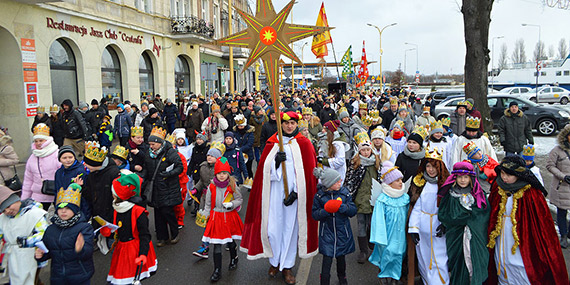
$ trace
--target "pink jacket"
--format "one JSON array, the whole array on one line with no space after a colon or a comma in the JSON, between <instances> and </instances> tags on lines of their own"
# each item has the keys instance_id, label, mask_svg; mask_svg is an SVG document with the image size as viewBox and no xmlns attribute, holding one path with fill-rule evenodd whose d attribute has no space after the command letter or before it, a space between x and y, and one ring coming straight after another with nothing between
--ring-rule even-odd
<instances>
[{"instance_id":1,"label":"pink jacket","mask_svg":"<svg viewBox=\"0 0 570 285\"><path fill-rule=\"evenodd\" d=\"M32 153L27 161L23 183L21 198L22 200L30 198L38 202L54 202L54 196L41 194L41 191L43 180L54 180L56 171L62 166L58 159L58 152L57 150L52 153L44 157L38 157ZM51 143L53 143L53 138L45 142L43 147L45 147ZM36 149L35 145L32 143L32 150ZM40 168L41 170L41 176L40 173Z\"/></svg>"}]
</instances>

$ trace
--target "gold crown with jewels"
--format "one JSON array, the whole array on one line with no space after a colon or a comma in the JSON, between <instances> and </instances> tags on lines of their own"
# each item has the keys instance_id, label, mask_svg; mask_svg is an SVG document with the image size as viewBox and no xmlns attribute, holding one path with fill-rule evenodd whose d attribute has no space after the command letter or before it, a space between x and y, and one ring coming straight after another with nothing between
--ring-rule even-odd
<instances>
[{"instance_id":1,"label":"gold crown with jewels","mask_svg":"<svg viewBox=\"0 0 570 285\"><path fill-rule=\"evenodd\" d=\"M523 149L522 156L527 156L532 157L530 156L535 156L535 149L534 145L530 144L523 146Z\"/></svg>"},{"instance_id":2,"label":"gold crown with jewels","mask_svg":"<svg viewBox=\"0 0 570 285\"><path fill-rule=\"evenodd\" d=\"M246 124L246 119L243 114L239 114L235 116L234 120L237 126L238 125L242 125Z\"/></svg>"},{"instance_id":3,"label":"gold crown with jewels","mask_svg":"<svg viewBox=\"0 0 570 285\"><path fill-rule=\"evenodd\" d=\"M430 109L432 109L428 106L424 106L423 108L423 112L430 112Z\"/></svg>"},{"instance_id":4,"label":"gold crown with jewels","mask_svg":"<svg viewBox=\"0 0 570 285\"><path fill-rule=\"evenodd\" d=\"M378 110L372 110L370 111L369 112L369 116L373 118L374 119L378 119L380 116L380 114Z\"/></svg>"},{"instance_id":5,"label":"gold crown with jewels","mask_svg":"<svg viewBox=\"0 0 570 285\"><path fill-rule=\"evenodd\" d=\"M77 206L80 207L81 197L81 186L75 183L71 183L67 188L68 189L64 189L62 186L57 193L56 200L56 205L59 205L63 203L72 204Z\"/></svg>"},{"instance_id":6,"label":"gold crown with jewels","mask_svg":"<svg viewBox=\"0 0 570 285\"><path fill-rule=\"evenodd\" d=\"M469 155L474 152L474 151L478 149L477 145L472 141L471 141L464 145L463 150L465 153L465 154Z\"/></svg>"},{"instance_id":7,"label":"gold crown with jewels","mask_svg":"<svg viewBox=\"0 0 570 285\"><path fill-rule=\"evenodd\" d=\"M431 151L427 148L426 147L425 154L425 158L429 158L442 161L443 155L443 149L442 149L441 153L437 147L433 147L435 148Z\"/></svg>"},{"instance_id":8,"label":"gold crown with jewels","mask_svg":"<svg viewBox=\"0 0 570 285\"><path fill-rule=\"evenodd\" d=\"M305 120L299 120L298 123L298 127L301 128L308 128L308 126L309 126L307 121Z\"/></svg>"},{"instance_id":9,"label":"gold crown with jewels","mask_svg":"<svg viewBox=\"0 0 570 285\"><path fill-rule=\"evenodd\" d=\"M413 131L412 133L415 133L419 135L425 140L425 139L429 134L428 130L423 126L416 126Z\"/></svg>"},{"instance_id":10,"label":"gold crown with jewels","mask_svg":"<svg viewBox=\"0 0 570 285\"><path fill-rule=\"evenodd\" d=\"M372 125L373 118L372 117L367 115L368 116L363 117L362 120L361 120L364 125L368 127Z\"/></svg>"},{"instance_id":11,"label":"gold crown with jewels","mask_svg":"<svg viewBox=\"0 0 570 285\"><path fill-rule=\"evenodd\" d=\"M466 119L466 128L475 129L479 129L481 120L477 117L468 116Z\"/></svg>"},{"instance_id":12,"label":"gold crown with jewels","mask_svg":"<svg viewBox=\"0 0 570 285\"><path fill-rule=\"evenodd\" d=\"M166 135L166 130L160 127L156 126L151 130L150 136L154 136L158 137L162 139L165 139Z\"/></svg>"},{"instance_id":13,"label":"gold crown with jewels","mask_svg":"<svg viewBox=\"0 0 570 285\"><path fill-rule=\"evenodd\" d=\"M354 137L354 139L357 145L359 145L365 143L370 144L370 139L368 133L364 131L357 133Z\"/></svg>"},{"instance_id":14,"label":"gold crown with jewels","mask_svg":"<svg viewBox=\"0 0 570 285\"><path fill-rule=\"evenodd\" d=\"M33 128L33 134L34 136L41 135L46 136L50 136L50 129L46 124L42 123L38 124Z\"/></svg>"},{"instance_id":15,"label":"gold crown with jewels","mask_svg":"<svg viewBox=\"0 0 570 285\"><path fill-rule=\"evenodd\" d=\"M37 107L37 113L45 113L46 108L44 106L41 106Z\"/></svg>"},{"instance_id":16,"label":"gold crown with jewels","mask_svg":"<svg viewBox=\"0 0 570 285\"><path fill-rule=\"evenodd\" d=\"M140 127L131 127L130 133L131 137L138 136L143 136L144 134L144 128L139 126Z\"/></svg>"},{"instance_id":17,"label":"gold crown with jewels","mask_svg":"<svg viewBox=\"0 0 570 285\"><path fill-rule=\"evenodd\" d=\"M103 162L108 152L107 148L103 146L103 147L100 148L96 147L92 147L86 148L85 155L85 157L93 161L98 162Z\"/></svg>"},{"instance_id":18,"label":"gold crown with jewels","mask_svg":"<svg viewBox=\"0 0 570 285\"><path fill-rule=\"evenodd\" d=\"M391 97L390 100L390 105L398 105L398 98L394 97Z\"/></svg>"},{"instance_id":19,"label":"gold crown with jewels","mask_svg":"<svg viewBox=\"0 0 570 285\"><path fill-rule=\"evenodd\" d=\"M438 129L443 129L443 124L441 120L439 121L435 121L431 122L430 127L431 130L437 129L440 128Z\"/></svg>"},{"instance_id":20,"label":"gold crown with jewels","mask_svg":"<svg viewBox=\"0 0 570 285\"><path fill-rule=\"evenodd\" d=\"M170 134L166 135L166 136L164 140L170 142L174 147L176 144L176 139L175 135L171 134Z\"/></svg>"},{"instance_id":21,"label":"gold crown with jewels","mask_svg":"<svg viewBox=\"0 0 570 285\"><path fill-rule=\"evenodd\" d=\"M99 148L100 146L99 142L95 141L85 141L85 143L83 144L85 144L84 148L86 149L91 148Z\"/></svg>"},{"instance_id":22,"label":"gold crown with jewels","mask_svg":"<svg viewBox=\"0 0 570 285\"><path fill-rule=\"evenodd\" d=\"M114 150L112 154L122 158L122 159L126 160L129 152L125 147L118 145Z\"/></svg>"},{"instance_id":23,"label":"gold crown with jewels","mask_svg":"<svg viewBox=\"0 0 570 285\"><path fill-rule=\"evenodd\" d=\"M311 107L305 107L303 108L302 109L302 115L312 115L313 113L313 111Z\"/></svg>"},{"instance_id":24,"label":"gold crown with jewels","mask_svg":"<svg viewBox=\"0 0 570 285\"><path fill-rule=\"evenodd\" d=\"M443 126L449 127L451 122L451 119L448 117L444 117L446 118L441 119L441 122Z\"/></svg>"},{"instance_id":25,"label":"gold crown with jewels","mask_svg":"<svg viewBox=\"0 0 570 285\"><path fill-rule=\"evenodd\" d=\"M213 148L220 150L221 153L224 154L226 150L225 144L221 142L217 141L215 141L210 144L210 149L214 149Z\"/></svg>"},{"instance_id":26,"label":"gold crown with jewels","mask_svg":"<svg viewBox=\"0 0 570 285\"><path fill-rule=\"evenodd\" d=\"M55 113L59 112L59 106L55 105L51 106L50 107L50 112L55 112Z\"/></svg>"},{"instance_id":27,"label":"gold crown with jewels","mask_svg":"<svg viewBox=\"0 0 570 285\"><path fill-rule=\"evenodd\" d=\"M359 105L359 109L363 109L367 110L368 108L368 107L367 103L360 103Z\"/></svg>"}]
</instances>

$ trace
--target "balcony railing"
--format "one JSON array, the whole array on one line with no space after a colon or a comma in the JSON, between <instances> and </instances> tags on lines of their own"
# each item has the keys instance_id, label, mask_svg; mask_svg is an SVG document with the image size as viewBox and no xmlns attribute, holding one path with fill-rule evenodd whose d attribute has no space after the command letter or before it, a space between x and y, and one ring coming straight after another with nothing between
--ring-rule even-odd
<instances>
[{"instance_id":1,"label":"balcony railing","mask_svg":"<svg viewBox=\"0 0 570 285\"><path fill-rule=\"evenodd\" d=\"M172 17L172 23L171 25L173 34L192 34L213 39L215 32L214 27L212 23L207 23L202 19L200 19L194 16L187 17Z\"/></svg>"}]
</instances>

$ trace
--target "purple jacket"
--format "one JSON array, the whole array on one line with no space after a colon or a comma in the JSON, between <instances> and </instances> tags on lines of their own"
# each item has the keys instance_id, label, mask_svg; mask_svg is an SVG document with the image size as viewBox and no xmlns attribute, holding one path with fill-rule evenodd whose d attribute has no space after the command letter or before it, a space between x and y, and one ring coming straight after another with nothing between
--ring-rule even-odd
<instances>
[{"instance_id":1,"label":"purple jacket","mask_svg":"<svg viewBox=\"0 0 570 285\"><path fill-rule=\"evenodd\" d=\"M39 157L32 153L28 159L26 164L26 168L23 183L21 198L23 200L30 198L38 202L54 202L54 197L50 195L45 195L41 193L42 183L43 180L54 180L55 172L62 166L58 159L58 150L56 145L55 151L43 157ZM51 144L55 144L51 137L44 143L43 148L49 148ZM35 144L32 144L32 151L36 150Z\"/></svg>"}]
</instances>

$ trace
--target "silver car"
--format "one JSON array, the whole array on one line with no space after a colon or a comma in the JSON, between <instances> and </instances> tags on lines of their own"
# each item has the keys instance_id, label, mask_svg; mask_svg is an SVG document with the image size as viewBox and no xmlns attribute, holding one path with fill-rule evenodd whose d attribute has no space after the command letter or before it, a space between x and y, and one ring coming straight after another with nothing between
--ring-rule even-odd
<instances>
[{"instance_id":1,"label":"silver car","mask_svg":"<svg viewBox=\"0 0 570 285\"><path fill-rule=\"evenodd\" d=\"M550 86L546 85L538 88L538 93L535 88L526 93L520 95L521 98L527 99L536 103L559 103L565 105L570 101L570 91L560 87L554 86Z\"/></svg>"}]
</instances>

